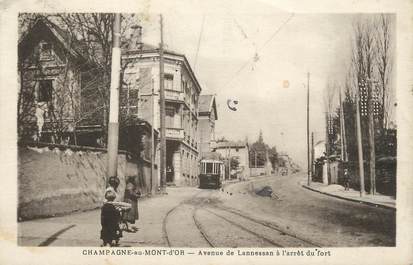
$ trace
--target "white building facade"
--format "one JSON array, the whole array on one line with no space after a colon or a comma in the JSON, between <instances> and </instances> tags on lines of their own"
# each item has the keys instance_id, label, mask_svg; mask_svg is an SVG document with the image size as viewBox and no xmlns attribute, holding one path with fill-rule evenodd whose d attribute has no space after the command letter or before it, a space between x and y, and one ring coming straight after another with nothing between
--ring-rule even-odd
<instances>
[{"instance_id":1,"label":"white building facade","mask_svg":"<svg viewBox=\"0 0 413 265\"><path fill-rule=\"evenodd\" d=\"M198 161L199 153L198 130L198 104L201 88L185 56L169 51L164 51L164 66L166 138L166 165L167 183L175 185L198 185ZM139 95L139 102L130 102L130 108L138 108L138 117L147 121L156 129L160 130L160 107L159 92L160 86L159 57L159 51L152 47L144 46L136 50L129 50L122 55L122 62L124 69L124 83L121 89L126 89L129 93L133 93L134 89ZM157 164L159 165L159 150L157 150L156 155Z\"/></svg>"}]
</instances>

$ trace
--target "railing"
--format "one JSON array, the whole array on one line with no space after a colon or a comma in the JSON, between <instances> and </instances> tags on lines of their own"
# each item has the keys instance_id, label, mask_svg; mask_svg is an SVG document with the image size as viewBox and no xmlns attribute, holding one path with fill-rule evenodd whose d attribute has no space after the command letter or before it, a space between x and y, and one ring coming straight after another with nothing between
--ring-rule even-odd
<instances>
[{"instance_id":1,"label":"railing","mask_svg":"<svg viewBox=\"0 0 413 265\"><path fill-rule=\"evenodd\" d=\"M182 140L184 140L184 130L181 128L166 128L166 137L168 138L172 138Z\"/></svg>"}]
</instances>

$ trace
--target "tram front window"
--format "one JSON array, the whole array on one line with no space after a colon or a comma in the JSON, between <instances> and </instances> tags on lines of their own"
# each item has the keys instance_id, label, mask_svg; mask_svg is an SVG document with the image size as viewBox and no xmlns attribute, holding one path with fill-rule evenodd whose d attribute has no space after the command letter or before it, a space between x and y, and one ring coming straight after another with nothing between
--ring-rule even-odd
<instances>
[{"instance_id":1,"label":"tram front window","mask_svg":"<svg viewBox=\"0 0 413 265\"><path fill-rule=\"evenodd\" d=\"M216 163L218 164L215 164L215 172L214 173L218 175L220 174L220 164Z\"/></svg>"},{"instance_id":2,"label":"tram front window","mask_svg":"<svg viewBox=\"0 0 413 265\"><path fill-rule=\"evenodd\" d=\"M206 173L209 174L213 173L213 163L206 163Z\"/></svg>"}]
</instances>

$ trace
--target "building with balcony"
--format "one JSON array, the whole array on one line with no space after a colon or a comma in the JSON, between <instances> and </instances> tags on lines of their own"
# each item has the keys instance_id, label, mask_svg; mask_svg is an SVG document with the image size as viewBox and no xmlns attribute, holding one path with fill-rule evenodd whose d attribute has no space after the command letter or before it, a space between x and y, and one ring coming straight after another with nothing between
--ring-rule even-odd
<instances>
[{"instance_id":1,"label":"building with balcony","mask_svg":"<svg viewBox=\"0 0 413 265\"><path fill-rule=\"evenodd\" d=\"M218 118L216 104L214 95L200 95L198 115L199 123L199 147L200 157L207 153L212 151L212 146L215 141L215 122Z\"/></svg>"},{"instance_id":2,"label":"building with balcony","mask_svg":"<svg viewBox=\"0 0 413 265\"><path fill-rule=\"evenodd\" d=\"M199 156L198 123L198 107L201 88L185 56L165 49L164 54L165 119L166 123L166 169L167 183L177 185L198 185L198 160ZM122 55L122 63L124 70L124 85L122 89L129 91L138 90L139 99L137 105L139 118L148 121L155 128L160 129L160 107L159 92L160 86L159 57L159 50L155 47L141 43L139 38L129 45L133 46L124 51ZM158 151L157 154L156 161L160 160Z\"/></svg>"}]
</instances>

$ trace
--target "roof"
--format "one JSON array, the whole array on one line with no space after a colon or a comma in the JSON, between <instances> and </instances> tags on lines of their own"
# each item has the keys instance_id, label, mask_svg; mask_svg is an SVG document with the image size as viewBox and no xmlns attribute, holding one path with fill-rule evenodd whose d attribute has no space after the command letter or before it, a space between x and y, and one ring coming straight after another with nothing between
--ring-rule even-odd
<instances>
[{"instance_id":1,"label":"roof","mask_svg":"<svg viewBox=\"0 0 413 265\"><path fill-rule=\"evenodd\" d=\"M199 102L199 113L200 115L205 114L209 115L212 111L214 111L215 119L216 120L218 119L216 106L215 97L214 95L200 95Z\"/></svg>"},{"instance_id":2,"label":"roof","mask_svg":"<svg viewBox=\"0 0 413 265\"><path fill-rule=\"evenodd\" d=\"M26 34L20 39L19 44L19 52L23 59L30 49L32 44L29 40L36 42L41 40L42 35L47 34L51 35L54 39L62 44L62 45L74 58L83 60L84 61L88 61L87 57L84 52L85 47L86 48L85 44L75 38L70 36L70 34L52 22L44 18L39 18L30 29L28 29Z\"/></svg>"},{"instance_id":3,"label":"roof","mask_svg":"<svg viewBox=\"0 0 413 265\"><path fill-rule=\"evenodd\" d=\"M217 142L214 146L213 148L215 149L228 148L246 148L246 143L242 141L225 141L223 142Z\"/></svg>"},{"instance_id":4,"label":"roof","mask_svg":"<svg viewBox=\"0 0 413 265\"><path fill-rule=\"evenodd\" d=\"M143 55L152 53L159 54L159 47L154 46L150 44L144 43L142 43L142 47L141 49L137 49L121 50L122 56L138 56L139 59ZM198 80L187 59L185 55L171 50L165 49L163 49L164 55L176 56L182 58L182 60L189 74L194 81L196 85L195 87L201 92L202 90L201 86L198 81ZM152 56L154 55L148 55L154 57L159 55Z\"/></svg>"}]
</instances>

